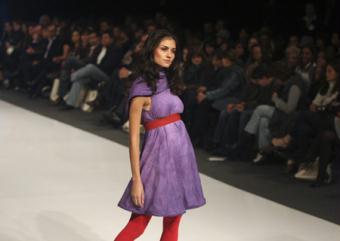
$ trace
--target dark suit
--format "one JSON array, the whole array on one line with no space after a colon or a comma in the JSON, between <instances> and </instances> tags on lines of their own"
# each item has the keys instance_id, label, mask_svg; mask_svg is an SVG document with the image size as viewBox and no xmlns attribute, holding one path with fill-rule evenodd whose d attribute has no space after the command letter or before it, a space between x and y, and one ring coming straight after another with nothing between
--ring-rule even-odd
<instances>
[{"instance_id":1,"label":"dark suit","mask_svg":"<svg viewBox=\"0 0 340 241\"><path fill-rule=\"evenodd\" d=\"M237 65L233 65L225 69L224 74L223 81L217 89L209 91L205 94L208 101L213 101L212 106L217 110L221 111L226 108L228 103L232 103L240 99L244 87L246 83L246 78L243 69Z\"/></svg>"},{"instance_id":2,"label":"dark suit","mask_svg":"<svg viewBox=\"0 0 340 241\"><path fill-rule=\"evenodd\" d=\"M103 48L102 46L98 52L97 52L91 60L90 64L89 64L73 73L71 76L72 86L67 101L66 101L68 105L76 107L76 104L81 90L87 86L95 87L97 83L102 82L109 82L112 74L115 68L117 68L123 54L120 49L112 45L106 48L106 52L98 64L97 60Z\"/></svg>"}]
</instances>

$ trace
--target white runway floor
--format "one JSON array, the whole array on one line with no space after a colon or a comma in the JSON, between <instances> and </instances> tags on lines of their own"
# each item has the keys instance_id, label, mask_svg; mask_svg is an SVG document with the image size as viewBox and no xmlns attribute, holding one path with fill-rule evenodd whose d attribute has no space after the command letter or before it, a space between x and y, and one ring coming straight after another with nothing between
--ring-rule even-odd
<instances>
[{"instance_id":1,"label":"white runway floor","mask_svg":"<svg viewBox=\"0 0 340 241\"><path fill-rule=\"evenodd\" d=\"M112 241L128 220L130 213L116 206L131 175L128 151L126 147L78 129L0 101L0 241ZM201 175L202 182L207 204L201 208L188 210L182 219L179 232L179 241L340 241L340 226L331 223L256 196L215 180L205 175ZM138 240L143 241L157 241L161 237L162 217L153 217L144 233Z\"/></svg>"}]
</instances>

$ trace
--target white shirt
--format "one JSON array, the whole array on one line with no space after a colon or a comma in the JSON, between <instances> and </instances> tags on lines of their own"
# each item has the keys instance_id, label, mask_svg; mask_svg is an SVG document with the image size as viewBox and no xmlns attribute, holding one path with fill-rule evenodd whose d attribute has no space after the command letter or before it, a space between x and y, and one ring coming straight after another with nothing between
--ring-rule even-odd
<instances>
[{"instance_id":1,"label":"white shirt","mask_svg":"<svg viewBox=\"0 0 340 241\"><path fill-rule=\"evenodd\" d=\"M54 40L55 40L55 36L54 38L47 40L49 41L47 46L46 49L45 53L44 54L44 58L46 59L48 57L49 51L51 47Z\"/></svg>"},{"instance_id":2,"label":"white shirt","mask_svg":"<svg viewBox=\"0 0 340 241\"><path fill-rule=\"evenodd\" d=\"M97 62L96 62L98 66L100 64L105 55L107 51L107 48L106 47L102 47L102 48L97 58Z\"/></svg>"},{"instance_id":3,"label":"white shirt","mask_svg":"<svg viewBox=\"0 0 340 241\"><path fill-rule=\"evenodd\" d=\"M318 106L325 106L329 104L334 101L337 97L338 93L337 91L333 93L332 92L335 85L335 83L334 82L330 82L329 85L329 87L326 93L322 95L319 92L316 96L313 101L313 105L314 104Z\"/></svg>"}]
</instances>

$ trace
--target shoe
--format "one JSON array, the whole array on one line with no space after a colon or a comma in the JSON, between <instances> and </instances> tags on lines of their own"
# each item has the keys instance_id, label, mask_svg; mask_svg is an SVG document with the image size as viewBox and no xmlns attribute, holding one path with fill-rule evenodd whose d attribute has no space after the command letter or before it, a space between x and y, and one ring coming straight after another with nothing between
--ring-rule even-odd
<instances>
[{"instance_id":1,"label":"shoe","mask_svg":"<svg viewBox=\"0 0 340 241\"><path fill-rule=\"evenodd\" d=\"M326 176L323 180L318 178L317 178L315 182L314 182L309 186L312 188L317 188L322 186L331 184L332 183L331 179L327 174Z\"/></svg>"},{"instance_id":2,"label":"shoe","mask_svg":"<svg viewBox=\"0 0 340 241\"><path fill-rule=\"evenodd\" d=\"M44 97L49 97L50 95L51 87L49 86L44 86L41 90L41 95Z\"/></svg>"},{"instance_id":3,"label":"shoe","mask_svg":"<svg viewBox=\"0 0 340 241\"><path fill-rule=\"evenodd\" d=\"M224 156L210 156L209 158L208 156L208 161L214 162L225 161L226 159L226 157Z\"/></svg>"},{"instance_id":4,"label":"shoe","mask_svg":"<svg viewBox=\"0 0 340 241\"><path fill-rule=\"evenodd\" d=\"M310 185L311 186L309 187L316 188L320 187L324 185L328 185L334 182L332 174L331 163L327 165L326 172L321 178L320 173L318 173L318 177L317 177L315 182Z\"/></svg>"},{"instance_id":5,"label":"shoe","mask_svg":"<svg viewBox=\"0 0 340 241\"><path fill-rule=\"evenodd\" d=\"M124 132L129 133L129 120L127 120L121 127L121 128Z\"/></svg>"},{"instance_id":6,"label":"shoe","mask_svg":"<svg viewBox=\"0 0 340 241\"><path fill-rule=\"evenodd\" d=\"M3 80L3 86L7 89L11 88L10 87L11 81L7 78Z\"/></svg>"},{"instance_id":7,"label":"shoe","mask_svg":"<svg viewBox=\"0 0 340 241\"><path fill-rule=\"evenodd\" d=\"M295 174L294 177L297 179L308 180L313 181L317 179L317 170L310 168L304 168L302 169Z\"/></svg>"},{"instance_id":8,"label":"shoe","mask_svg":"<svg viewBox=\"0 0 340 241\"><path fill-rule=\"evenodd\" d=\"M263 157L264 157L261 153L257 153L257 156L251 161L255 164L259 163L263 161Z\"/></svg>"}]
</instances>

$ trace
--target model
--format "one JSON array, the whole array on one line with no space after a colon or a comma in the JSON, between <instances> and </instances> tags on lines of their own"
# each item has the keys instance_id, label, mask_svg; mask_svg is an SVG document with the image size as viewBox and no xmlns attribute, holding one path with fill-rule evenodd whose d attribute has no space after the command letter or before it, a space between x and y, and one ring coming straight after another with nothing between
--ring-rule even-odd
<instances>
[{"instance_id":1,"label":"model","mask_svg":"<svg viewBox=\"0 0 340 241\"><path fill-rule=\"evenodd\" d=\"M150 34L144 46L140 61L136 72L137 76L130 89L127 106L130 126L129 139L129 148L132 177L125 190L118 206L132 213L128 223L115 239L115 241L128 241L137 239L144 231L152 216L158 216L163 217L163 230L160 241L178 241L178 229L180 220L186 210L203 206L206 202L202 189L194 150L189 136L180 115L183 111L183 103L177 95L181 85L177 74L179 57L176 38L173 34L165 30L158 30ZM141 152L139 149L140 139L140 122L144 125L145 131Z\"/></svg>"}]
</instances>

